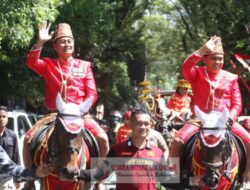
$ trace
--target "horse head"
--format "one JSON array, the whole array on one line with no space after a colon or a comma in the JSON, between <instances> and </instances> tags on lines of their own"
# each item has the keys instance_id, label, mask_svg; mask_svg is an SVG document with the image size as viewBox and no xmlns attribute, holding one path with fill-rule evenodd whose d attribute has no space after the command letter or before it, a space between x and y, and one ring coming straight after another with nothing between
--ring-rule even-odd
<instances>
[{"instance_id":1,"label":"horse head","mask_svg":"<svg viewBox=\"0 0 250 190\"><path fill-rule=\"evenodd\" d=\"M71 103L65 103L62 99L60 94L58 94L56 99L56 103L58 111L59 112L49 145L49 159L54 163L55 167L55 171L59 176L60 180L66 180L75 181L77 176L79 172L79 169L83 163L84 143L82 130L84 126L84 122L82 117L89 108L91 104L91 100L82 104L78 105Z\"/></svg>"},{"instance_id":2,"label":"horse head","mask_svg":"<svg viewBox=\"0 0 250 190\"><path fill-rule=\"evenodd\" d=\"M226 124L229 116L229 112L226 108L222 113L220 112L213 111L207 114L202 111L195 105L195 113L198 119L201 121L202 125L200 129L200 136L201 156L202 162L206 169L206 173L204 177L203 176L203 181L205 185L212 189L216 189L220 181L220 177L225 174L220 171L225 165L232 153L232 139L230 138L229 131Z\"/></svg>"}]
</instances>

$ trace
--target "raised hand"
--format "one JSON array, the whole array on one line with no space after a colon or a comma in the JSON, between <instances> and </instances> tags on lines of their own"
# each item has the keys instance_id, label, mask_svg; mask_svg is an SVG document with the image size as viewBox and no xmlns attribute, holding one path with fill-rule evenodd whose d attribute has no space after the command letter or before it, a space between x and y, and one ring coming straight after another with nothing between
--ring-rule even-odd
<instances>
[{"instance_id":1,"label":"raised hand","mask_svg":"<svg viewBox=\"0 0 250 190\"><path fill-rule=\"evenodd\" d=\"M53 31L49 33L49 30L51 26L51 23L43 22L39 27L39 31L38 40L36 44L37 49L38 48L42 46L43 46L43 44L52 39L52 38L54 31Z\"/></svg>"},{"instance_id":2,"label":"raised hand","mask_svg":"<svg viewBox=\"0 0 250 190\"><path fill-rule=\"evenodd\" d=\"M214 52L214 50L215 50L217 46L221 44L221 38L216 36L217 35L213 36L198 50L198 53L203 56L205 54Z\"/></svg>"}]
</instances>

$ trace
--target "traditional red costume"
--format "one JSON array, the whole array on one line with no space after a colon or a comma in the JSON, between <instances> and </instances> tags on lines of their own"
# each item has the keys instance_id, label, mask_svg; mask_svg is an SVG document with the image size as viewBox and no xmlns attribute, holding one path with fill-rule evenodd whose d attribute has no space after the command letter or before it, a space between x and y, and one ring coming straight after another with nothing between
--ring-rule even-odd
<instances>
[{"instance_id":1,"label":"traditional red costume","mask_svg":"<svg viewBox=\"0 0 250 190\"><path fill-rule=\"evenodd\" d=\"M191 100L190 96L186 95L183 95L183 96L177 93L174 93L170 98L170 99L167 104L167 108L168 108L177 112L181 112L183 108L187 108L187 110L190 106Z\"/></svg>"},{"instance_id":2,"label":"traditional red costume","mask_svg":"<svg viewBox=\"0 0 250 190\"><path fill-rule=\"evenodd\" d=\"M192 87L193 94L192 105L197 105L202 111L207 113L213 110L222 111L226 108L230 111L230 118L236 120L237 116L240 114L242 107L241 95L238 83L238 79L237 75L228 72L224 70L220 70L219 74L213 75L206 70L206 67L195 65L203 58L195 53L188 57L185 61L182 67L182 71L187 80L189 81ZM185 142L195 133L200 129L191 123L187 123L177 134L177 138L179 138ZM246 143L250 143L250 136L245 129L236 122L232 127L232 132L238 136Z\"/></svg>"},{"instance_id":3,"label":"traditional red costume","mask_svg":"<svg viewBox=\"0 0 250 190\"><path fill-rule=\"evenodd\" d=\"M45 101L46 105L49 109L56 110L56 106L55 102L56 98L56 95L60 92L65 100L68 102L79 104L85 101L89 98L93 98L93 103L97 98L97 94L95 82L92 71L91 67L91 63L77 59L73 59L69 61L63 61L58 59L54 59L48 58L39 59L41 51L41 49L37 50L31 50L27 58L27 64L30 68L36 72L44 78L46 82L46 92ZM64 88L63 81L68 82L65 84L66 88Z\"/></svg>"},{"instance_id":4,"label":"traditional red costume","mask_svg":"<svg viewBox=\"0 0 250 190\"><path fill-rule=\"evenodd\" d=\"M116 143L118 143L126 141L128 138L128 136L132 131L130 127L130 126L127 125L127 121L130 120L131 114L132 112L131 111L127 111L123 116L124 120L125 120L125 124L119 128L116 136Z\"/></svg>"}]
</instances>

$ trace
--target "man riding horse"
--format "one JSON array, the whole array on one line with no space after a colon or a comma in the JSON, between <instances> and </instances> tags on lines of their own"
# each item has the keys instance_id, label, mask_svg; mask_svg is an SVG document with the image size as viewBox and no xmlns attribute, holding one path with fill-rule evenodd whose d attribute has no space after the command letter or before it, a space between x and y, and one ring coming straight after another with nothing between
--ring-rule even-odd
<instances>
[{"instance_id":1,"label":"man riding horse","mask_svg":"<svg viewBox=\"0 0 250 190\"><path fill-rule=\"evenodd\" d=\"M192 87L193 95L193 105L197 105L203 112L208 113L211 111L223 111L226 107L229 111L229 118L227 123L231 126L231 132L242 139L246 147L248 156L247 165L244 173L243 174L243 180L246 181L250 180L250 135L241 125L235 122L242 109L241 95L237 79L238 79L237 75L228 72L222 69L224 62L224 53L220 37L213 36L205 45L195 52L185 60L182 67L182 71L187 80L189 81ZM194 134L199 130L200 122L194 115L179 131L176 136L171 151L170 156L175 157L180 157L185 144L190 138ZM196 66L202 59L206 66Z\"/></svg>"},{"instance_id":2,"label":"man riding horse","mask_svg":"<svg viewBox=\"0 0 250 190\"><path fill-rule=\"evenodd\" d=\"M230 127L227 123L229 112L226 108L223 112L212 111L209 113L202 112L196 105L194 109L197 118L202 122L198 133L193 136L187 144L187 146L184 151L188 155L181 160L182 171L186 172L190 178L189 179L189 184L197 189L204 190L212 189L221 190L228 190L226 189L234 190L242 187L242 173L245 165L246 157L243 145L236 136L232 135Z\"/></svg>"},{"instance_id":3,"label":"man riding horse","mask_svg":"<svg viewBox=\"0 0 250 190\"><path fill-rule=\"evenodd\" d=\"M83 60L73 58L74 48L74 38L70 27L68 24L64 23L59 24L57 30L54 32L48 33L51 25L45 22L40 25L39 30L39 34L37 43L33 47L27 57L27 64L30 68L36 72L44 78L46 82L46 92L45 101L47 108L54 111L57 110L55 101L57 93L60 92L65 102L70 102L78 104L85 103L90 100L92 106L97 98L97 94L95 82L91 67L91 63ZM48 41L52 39L53 35L53 46L56 51L58 55L58 59L52 59L47 57L39 59L43 45ZM98 136L97 139L102 150L107 150L104 152L108 153L108 141L106 133L100 128L95 129L94 135ZM90 107L89 106L85 111L87 113Z\"/></svg>"},{"instance_id":4,"label":"man riding horse","mask_svg":"<svg viewBox=\"0 0 250 190\"><path fill-rule=\"evenodd\" d=\"M63 23L59 24L55 32L49 32L51 24L46 22L45 22L40 25L39 30L38 40L29 53L26 60L28 67L29 67L45 79L46 85L46 89L45 104L49 110L56 111L56 97L58 93L60 93L64 101L77 104L86 104L84 112L88 112L91 106L93 105L97 98L97 94L95 82L90 62L85 61L73 58L74 48L74 38L69 24ZM96 138L102 152L103 153L102 157L106 156L109 149L108 138L106 134L101 127L96 126L94 129L92 126L85 125L85 127L91 131ZM48 57L40 59L40 56L43 45L48 41L52 39L53 36L53 46L58 55L58 58L54 59ZM52 116L45 117L42 121L39 121L38 127L56 119ZM33 128L27 135L25 141L27 143L32 134ZM24 159L26 163L30 163L31 158L27 158L29 154L25 154ZM25 144L24 151L28 152L27 147L29 145Z\"/></svg>"}]
</instances>

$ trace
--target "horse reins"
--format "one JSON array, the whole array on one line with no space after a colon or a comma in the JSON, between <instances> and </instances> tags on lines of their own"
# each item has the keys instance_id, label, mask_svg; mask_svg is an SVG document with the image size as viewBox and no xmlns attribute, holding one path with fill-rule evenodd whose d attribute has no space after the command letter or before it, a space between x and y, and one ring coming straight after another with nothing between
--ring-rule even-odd
<instances>
[{"instance_id":1,"label":"horse reins","mask_svg":"<svg viewBox=\"0 0 250 190\"><path fill-rule=\"evenodd\" d=\"M56 149L55 142L56 138L55 136L52 140L51 149L51 151L49 151L49 155L48 160L51 161L56 161L58 156L59 155L63 152L67 151L69 152L73 152L71 153L76 152L78 154L80 153L80 149L79 149L74 146L66 146L65 148L57 150Z\"/></svg>"},{"instance_id":2,"label":"horse reins","mask_svg":"<svg viewBox=\"0 0 250 190\"><path fill-rule=\"evenodd\" d=\"M57 131L55 131L55 135L52 140L51 149L51 151L49 151L48 161L53 161L57 160L58 155L59 155L63 152L67 151L69 152L73 152L71 153L76 152L78 154L80 153L80 149L79 149L75 146L66 146L65 148L58 150L56 150L56 144L55 146L56 141ZM58 121L58 118L65 116L66 117L71 117L82 118L82 115L73 114L59 113L57 115L57 120L56 118L55 124L55 126ZM81 134L82 135L83 135L82 131Z\"/></svg>"},{"instance_id":3,"label":"horse reins","mask_svg":"<svg viewBox=\"0 0 250 190\"><path fill-rule=\"evenodd\" d=\"M227 123L225 127L212 127L212 128L200 126L200 129L203 130L231 130L231 128L230 124Z\"/></svg>"},{"instance_id":4,"label":"horse reins","mask_svg":"<svg viewBox=\"0 0 250 190\"><path fill-rule=\"evenodd\" d=\"M226 158L230 158L232 155L232 154L231 150L228 150L228 147L227 149L223 149L222 154L222 161L217 163L210 163L203 161L203 164L213 173L219 178L222 176L224 176L230 183L231 181L231 180L228 174L230 174L229 170L231 166L231 158L230 160L226 160L225 155L225 154L230 155ZM208 130L212 130L223 129L227 130L226 135L226 142L223 143L230 143L231 139L229 134L228 133L229 129L228 125L227 127L221 128L216 127L212 128L208 128L202 127L202 129ZM227 161L228 161L228 165L224 172L221 175L217 170L216 172L216 168L222 169L220 168L223 167ZM202 180L204 181L205 179L203 178Z\"/></svg>"}]
</instances>

